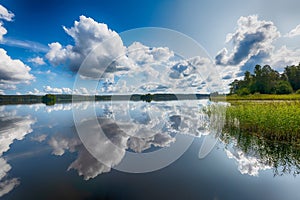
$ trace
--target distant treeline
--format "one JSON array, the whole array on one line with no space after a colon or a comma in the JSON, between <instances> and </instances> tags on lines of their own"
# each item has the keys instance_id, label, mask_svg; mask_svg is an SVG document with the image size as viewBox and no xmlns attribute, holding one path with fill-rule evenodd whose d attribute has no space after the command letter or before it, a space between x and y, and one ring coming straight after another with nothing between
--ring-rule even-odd
<instances>
[{"instance_id":1,"label":"distant treeline","mask_svg":"<svg viewBox=\"0 0 300 200\"><path fill-rule=\"evenodd\" d=\"M243 80L234 80L230 85L230 94L246 95L251 94L257 93L264 94L283 94L300 93L300 64L296 66L295 65L289 66L285 68L283 73L280 73L273 69L268 65L261 67L260 65L256 65L254 69L254 74L252 74L248 71L246 71Z\"/></svg>"},{"instance_id":2,"label":"distant treeline","mask_svg":"<svg viewBox=\"0 0 300 200\"><path fill-rule=\"evenodd\" d=\"M75 101L120 101L144 101L148 102L155 101L162 101L185 100L207 99L211 96L208 94L144 94L122 95L103 95L91 96L81 95L59 94L56 95L52 94L47 94L43 96L29 95L0 95L0 105L19 104L30 104L43 103L47 105L53 105L59 103L71 103Z\"/></svg>"}]
</instances>

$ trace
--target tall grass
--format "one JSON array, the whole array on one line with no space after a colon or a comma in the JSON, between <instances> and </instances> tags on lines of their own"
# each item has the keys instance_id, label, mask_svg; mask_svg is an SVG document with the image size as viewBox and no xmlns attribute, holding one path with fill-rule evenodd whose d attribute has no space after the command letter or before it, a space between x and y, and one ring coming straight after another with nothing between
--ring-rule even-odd
<instances>
[{"instance_id":1,"label":"tall grass","mask_svg":"<svg viewBox=\"0 0 300 200\"><path fill-rule=\"evenodd\" d=\"M300 100L300 94L285 94L281 95L273 94L254 94L241 96L234 94L235 95L230 95L226 96L226 100L228 101L245 100Z\"/></svg>"},{"instance_id":2,"label":"tall grass","mask_svg":"<svg viewBox=\"0 0 300 200\"><path fill-rule=\"evenodd\" d=\"M232 131L245 133L249 134L253 134L270 140L291 143L294 145L300 145L300 101L293 101L289 102L256 102L238 103L227 107L226 114L226 121L224 131Z\"/></svg>"}]
</instances>

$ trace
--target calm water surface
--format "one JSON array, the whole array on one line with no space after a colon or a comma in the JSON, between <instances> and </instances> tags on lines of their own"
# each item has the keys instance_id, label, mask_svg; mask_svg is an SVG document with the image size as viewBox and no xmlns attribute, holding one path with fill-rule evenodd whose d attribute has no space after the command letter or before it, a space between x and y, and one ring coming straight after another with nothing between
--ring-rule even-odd
<instances>
[{"instance_id":1,"label":"calm water surface","mask_svg":"<svg viewBox=\"0 0 300 200\"><path fill-rule=\"evenodd\" d=\"M38 105L0 106L0 199L209 199L214 200L255 199L285 200L300 199L300 180L298 173L300 157L297 150L253 138L222 134L213 150L203 159L199 159L198 154L203 140L209 133L209 117L202 112L202 107L210 102L205 101L181 101L144 103L146 102L99 102L95 104L87 102L75 104L59 104L52 106ZM129 154L153 152L170 148L175 144L178 135L193 141L191 145L180 158L166 167L159 170L147 173L127 173L115 169L124 164ZM97 138L97 151L104 159L105 165L94 158L81 141L75 127L72 109L76 112L82 112L82 130L87 130L87 134L92 128L89 123L93 115L97 116L97 120L102 126L107 138ZM108 140L120 147L117 151L113 151L106 145ZM147 165L158 161L150 159Z\"/></svg>"}]
</instances>

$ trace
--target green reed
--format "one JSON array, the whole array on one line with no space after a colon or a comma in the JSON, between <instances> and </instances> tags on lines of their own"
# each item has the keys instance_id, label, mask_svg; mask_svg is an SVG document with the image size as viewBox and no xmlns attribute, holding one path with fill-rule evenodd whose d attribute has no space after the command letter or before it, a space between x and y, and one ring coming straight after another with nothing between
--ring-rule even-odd
<instances>
[{"instance_id":1,"label":"green reed","mask_svg":"<svg viewBox=\"0 0 300 200\"><path fill-rule=\"evenodd\" d=\"M268 139L275 141L280 141L284 142L293 143L293 145L300 145L300 101L292 101L286 102L251 102L237 103L227 107L226 112L226 121L224 131L232 131L251 134Z\"/></svg>"}]
</instances>

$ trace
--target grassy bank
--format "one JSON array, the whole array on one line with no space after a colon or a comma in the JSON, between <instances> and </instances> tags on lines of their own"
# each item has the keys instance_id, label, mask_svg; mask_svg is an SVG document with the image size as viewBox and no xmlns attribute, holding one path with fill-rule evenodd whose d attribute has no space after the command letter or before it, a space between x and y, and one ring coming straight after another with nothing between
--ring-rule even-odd
<instances>
[{"instance_id":1,"label":"grassy bank","mask_svg":"<svg viewBox=\"0 0 300 200\"><path fill-rule=\"evenodd\" d=\"M227 95L226 98L227 101L247 100L300 100L300 94L287 94L283 95L271 94L254 94L241 96L234 94L232 95Z\"/></svg>"},{"instance_id":2,"label":"grassy bank","mask_svg":"<svg viewBox=\"0 0 300 200\"><path fill-rule=\"evenodd\" d=\"M300 101L293 101L289 102L266 102L256 103L252 102L240 103L229 106L226 111L226 120L225 131L232 132L232 131L237 132L255 135L268 139L275 141L279 141L291 143L295 144L300 146Z\"/></svg>"}]
</instances>

